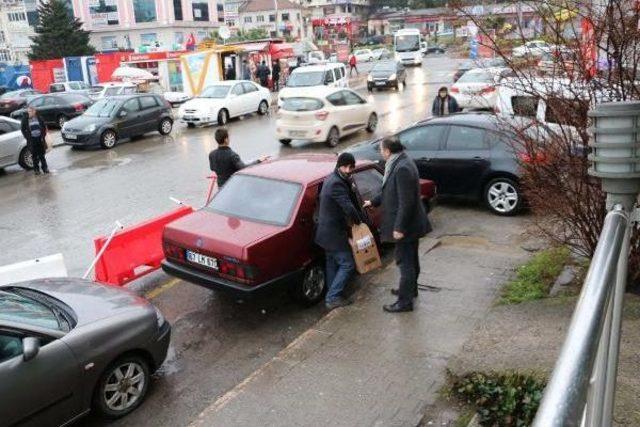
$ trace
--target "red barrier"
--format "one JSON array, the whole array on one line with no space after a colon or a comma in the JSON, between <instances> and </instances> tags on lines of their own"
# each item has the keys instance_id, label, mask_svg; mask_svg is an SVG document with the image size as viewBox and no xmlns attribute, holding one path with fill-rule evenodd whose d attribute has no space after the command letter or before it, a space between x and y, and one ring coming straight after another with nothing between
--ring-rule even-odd
<instances>
[{"instance_id":1,"label":"red barrier","mask_svg":"<svg viewBox=\"0 0 640 427\"><path fill-rule=\"evenodd\" d=\"M182 206L175 210L137 225L126 228L115 235L98 261L95 267L95 280L103 283L120 286L139 278L159 268L164 258L162 243L162 233L166 224L193 212L193 208L188 206ZM94 239L96 255L100 253L108 238L104 235Z\"/></svg>"}]
</instances>

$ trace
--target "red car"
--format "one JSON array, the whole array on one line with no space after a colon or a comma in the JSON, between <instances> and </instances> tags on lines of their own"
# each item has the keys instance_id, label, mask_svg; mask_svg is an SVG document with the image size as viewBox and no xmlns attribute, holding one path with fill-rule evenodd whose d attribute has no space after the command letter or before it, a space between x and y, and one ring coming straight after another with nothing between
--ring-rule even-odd
<instances>
[{"instance_id":1,"label":"red car","mask_svg":"<svg viewBox=\"0 0 640 427\"><path fill-rule=\"evenodd\" d=\"M164 271L171 275L211 289L229 291L244 297L282 286L289 286L301 302L310 305L321 300L325 291L322 250L313 243L319 194L323 181L334 171L336 160L335 155L296 155L256 165L236 173L204 208L167 225L163 235L163 246L166 259L162 265ZM370 199L381 190L383 175L375 162L359 162L353 175L361 200ZM434 182L424 180L422 184L422 196L427 202L435 195ZM381 211L372 208L368 213L373 226L378 229Z\"/></svg>"}]
</instances>

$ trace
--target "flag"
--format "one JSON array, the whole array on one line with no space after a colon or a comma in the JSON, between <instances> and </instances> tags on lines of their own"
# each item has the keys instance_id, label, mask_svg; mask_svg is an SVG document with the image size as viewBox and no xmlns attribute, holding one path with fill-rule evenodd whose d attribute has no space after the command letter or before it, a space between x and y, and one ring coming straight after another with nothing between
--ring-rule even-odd
<instances>
[{"instance_id":1,"label":"flag","mask_svg":"<svg viewBox=\"0 0 640 427\"><path fill-rule=\"evenodd\" d=\"M193 33L191 33L187 39L186 44L186 50L190 50L191 51L195 50L196 44L195 38Z\"/></svg>"}]
</instances>

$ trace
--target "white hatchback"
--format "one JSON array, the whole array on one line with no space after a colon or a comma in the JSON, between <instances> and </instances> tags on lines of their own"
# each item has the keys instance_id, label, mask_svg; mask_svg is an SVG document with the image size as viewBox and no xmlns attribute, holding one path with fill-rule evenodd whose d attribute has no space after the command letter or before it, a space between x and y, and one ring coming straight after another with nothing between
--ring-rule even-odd
<instances>
[{"instance_id":1,"label":"white hatchback","mask_svg":"<svg viewBox=\"0 0 640 427\"><path fill-rule=\"evenodd\" d=\"M268 90L250 81L244 81L230 80L217 83L204 89L201 94L183 104L178 111L178 117L190 127L215 123L225 125L229 119L235 117L256 112L261 115L268 114L271 96Z\"/></svg>"},{"instance_id":2,"label":"white hatchback","mask_svg":"<svg viewBox=\"0 0 640 427\"><path fill-rule=\"evenodd\" d=\"M460 108L475 109L494 109L497 99L497 86L502 78L507 76L510 71L508 68L496 67L494 68L481 68L471 69L461 76L451 88L451 95L455 97Z\"/></svg>"},{"instance_id":3,"label":"white hatchback","mask_svg":"<svg viewBox=\"0 0 640 427\"><path fill-rule=\"evenodd\" d=\"M375 59L375 55L372 51L371 49L360 49L355 51L353 55L356 57L357 62L370 62L374 60Z\"/></svg>"},{"instance_id":4,"label":"white hatchback","mask_svg":"<svg viewBox=\"0 0 640 427\"><path fill-rule=\"evenodd\" d=\"M276 136L282 144L289 145L292 140L305 140L315 142L324 142L331 147L335 147L342 137L365 129L371 133L375 131L378 123L378 117L372 104L355 92L346 88L317 87L319 88L309 88L305 93L295 97L286 98L278 112L276 126Z\"/></svg>"}]
</instances>

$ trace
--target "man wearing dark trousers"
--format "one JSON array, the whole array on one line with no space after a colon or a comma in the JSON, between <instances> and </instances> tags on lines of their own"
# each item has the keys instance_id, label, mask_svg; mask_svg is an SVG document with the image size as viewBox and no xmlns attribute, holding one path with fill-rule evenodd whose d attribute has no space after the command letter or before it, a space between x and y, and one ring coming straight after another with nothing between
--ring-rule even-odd
<instances>
[{"instance_id":1,"label":"man wearing dark trousers","mask_svg":"<svg viewBox=\"0 0 640 427\"><path fill-rule=\"evenodd\" d=\"M335 170L325 181L321 190L318 223L315 240L318 245L325 250L326 264L326 274L325 278L328 288L325 300L326 306L329 310L351 304L351 301L342 295L343 290L355 269L355 264L349 243L349 237L350 225L362 223L362 219L350 176L355 168L355 160L353 155L349 153L342 153L338 158Z\"/></svg>"},{"instance_id":2,"label":"man wearing dark trousers","mask_svg":"<svg viewBox=\"0 0 640 427\"><path fill-rule=\"evenodd\" d=\"M21 123L21 132L27 142L28 149L31 153L33 161L33 167L35 175L40 175L40 166L44 174L48 174L49 171L45 156L47 147L45 137L46 137L47 129L43 121L33 107L28 107L27 112L22 118Z\"/></svg>"},{"instance_id":3,"label":"man wearing dark trousers","mask_svg":"<svg viewBox=\"0 0 640 427\"><path fill-rule=\"evenodd\" d=\"M215 138L218 144L218 148L210 152L209 157L210 169L217 174L217 184L220 189L234 173L248 166L263 162L269 158L268 156L262 156L257 160L249 164L245 164L241 159L239 155L230 148L228 131L224 128L216 129Z\"/></svg>"},{"instance_id":4,"label":"man wearing dark trousers","mask_svg":"<svg viewBox=\"0 0 640 427\"><path fill-rule=\"evenodd\" d=\"M380 145L380 151L386 162L381 195L376 196L372 201L365 201L364 207L383 205L383 212L380 236L382 241L395 243L395 259L400 271L400 282L399 289L391 291L399 297L396 302L383 307L385 311L395 313L413 310L413 299L417 294L417 281L420 270L418 253L419 241L431 228L420 196L420 187L418 170L413 160L404 153L404 148L396 136L383 139Z\"/></svg>"}]
</instances>

